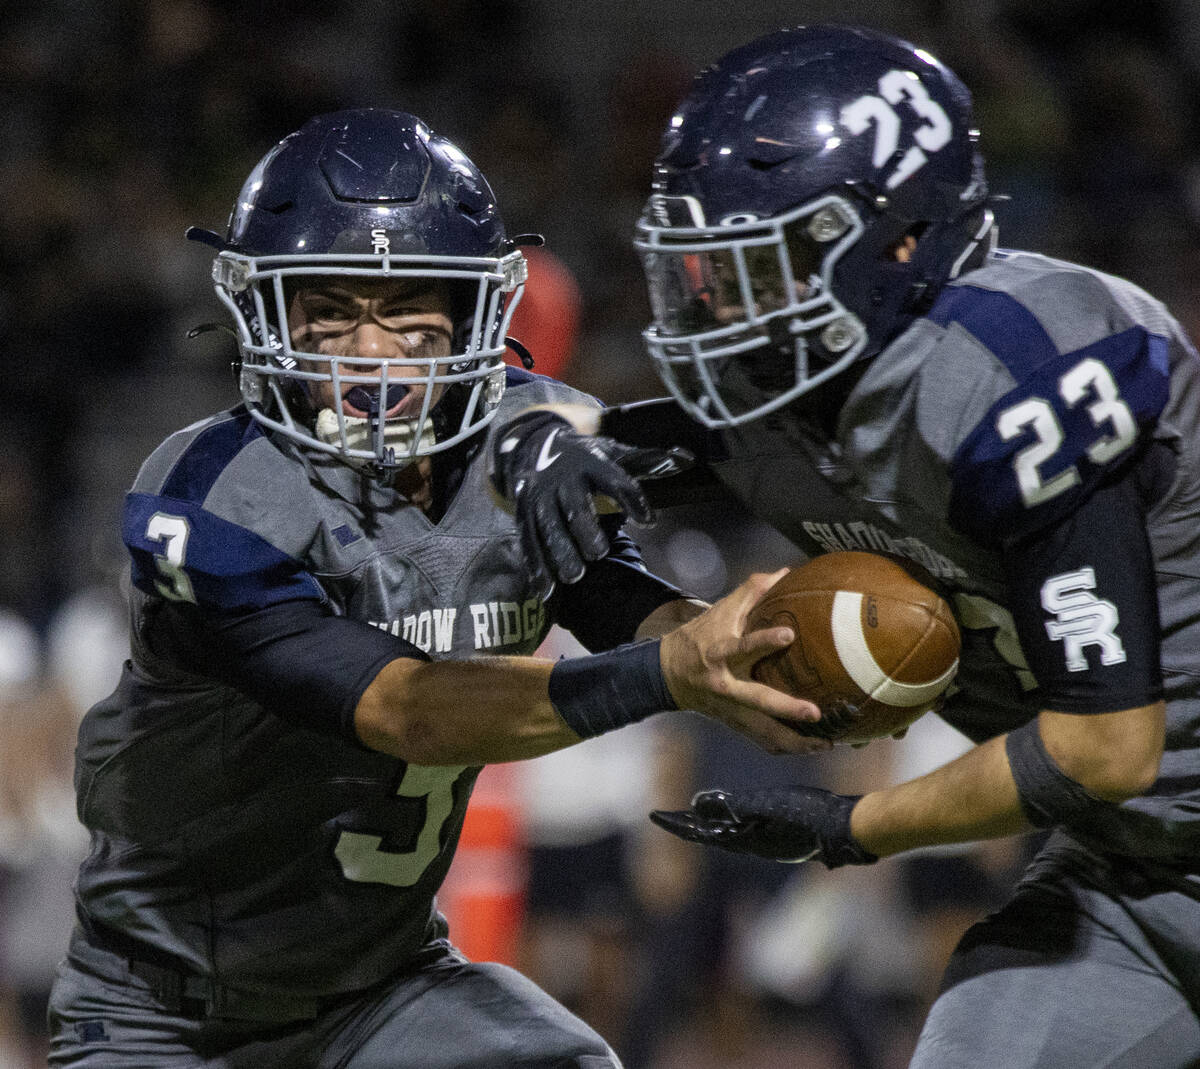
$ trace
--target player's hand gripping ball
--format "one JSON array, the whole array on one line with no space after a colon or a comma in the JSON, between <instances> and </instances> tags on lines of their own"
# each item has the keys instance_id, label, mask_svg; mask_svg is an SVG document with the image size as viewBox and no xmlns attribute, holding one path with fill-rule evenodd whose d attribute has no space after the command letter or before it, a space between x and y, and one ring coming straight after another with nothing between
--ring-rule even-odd
<instances>
[{"instance_id":1,"label":"player's hand gripping ball","mask_svg":"<svg viewBox=\"0 0 1200 1069\"><path fill-rule=\"evenodd\" d=\"M954 678L959 663L960 633L949 606L934 590L914 576L920 567L874 553L848 551L827 553L790 570L750 613L747 631L770 626L789 626L797 636L791 645L760 660L752 672L755 679L796 696L811 700L822 709L822 719L796 729L835 742L855 744L898 733L935 706Z\"/></svg>"}]
</instances>

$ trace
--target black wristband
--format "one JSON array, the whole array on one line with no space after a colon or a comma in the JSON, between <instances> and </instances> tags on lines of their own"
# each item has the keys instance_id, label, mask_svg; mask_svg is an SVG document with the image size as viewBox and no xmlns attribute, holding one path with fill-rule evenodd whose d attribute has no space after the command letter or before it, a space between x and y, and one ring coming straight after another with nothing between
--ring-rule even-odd
<instances>
[{"instance_id":1,"label":"black wristband","mask_svg":"<svg viewBox=\"0 0 1200 1069\"><path fill-rule=\"evenodd\" d=\"M830 869L847 864L865 865L874 863L879 860L878 856L862 847L852 836L850 826L852 812L862 795L834 795L831 800L829 826L821 836L821 848L818 855L821 861Z\"/></svg>"},{"instance_id":2,"label":"black wristband","mask_svg":"<svg viewBox=\"0 0 1200 1069\"><path fill-rule=\"evenodd\" d=\"M1062 770L1047 751L1041 737L1037 718L1007 734L1006 752L1022 808L1029 822L1035 827L1046 828L1061 825L1068 826L1093 813L1097 807L1112 807L1110 803L1092 794Z\"/></svg>"},{"instance_id":3,"label":"black wristband","mask_svg":"<svg viewBox=\"0 0 1200 1069\"><path fill-rule=\"evenodd\" d=\"M589 738L643 719L658 712L677 708L664 679L660 659L660 640L655 639L621 646L609 651L584 657L559 660L552 669L549 681L549 697L557 712L573 731L583 738Z\"/></svg>"}]
</instances>

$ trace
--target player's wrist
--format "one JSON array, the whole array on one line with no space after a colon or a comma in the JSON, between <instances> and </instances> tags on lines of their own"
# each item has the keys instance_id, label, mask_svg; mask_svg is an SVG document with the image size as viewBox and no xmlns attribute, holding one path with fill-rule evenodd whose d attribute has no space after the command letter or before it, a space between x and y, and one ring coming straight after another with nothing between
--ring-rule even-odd
<instances>
[{"instance_id":1,"label":"player's wrist","mask_svg":"<svg viewBox=\"0 0 1200 1069\"><path fill-rule=\"evenodd\" d=\"M659 712L678 708L665 680L660 659L660 639L652 639L617 647L606 652L578 658L562 659L554 665L549 677L549 698L558 714L576 734L583 738L590 738L644 719Z\"/></svg>"},{"instance_id":2,"label":"player's wrist","mask_svg":"<svg viewBox=\"0 0 1200 1069\"><path fill-rule=\"evenodd\" d=\"M828 827L822 830L820 858L830 869L846 864L870 864L879 860L879 855L869 849L854 835L852 816L863 796L856 795L848 796L833 794L830 798Z\"/></svg>"},{"instance_id":3,"label":"player's wrist","mask_svg":"<svg viewBox=\"0 0 1200 1069\"><path fill-rule=\"evenodd\" d=\"M1005 739L1005 751L1023 814L1030 824L1041 829L1059 826L1087 826L1097 813L1111 808L1112 803L1095 795L1064 771L1049 753L1041 736L1037 718L1008 733Z\"/></svg>"},{"instance_id":4,"label":"player's wrist","mask_svg":"<svg viewBox=\"0 0 1200 1069\"><path fill-rule=\"evenodd\" d=\"M876 808L876 802L874 793L857 797L847 817L847 832L852 839L877 857L887 856L894 852L881 842L877 842L874 833L874 816Z\"/></svg>"}]
</instances>

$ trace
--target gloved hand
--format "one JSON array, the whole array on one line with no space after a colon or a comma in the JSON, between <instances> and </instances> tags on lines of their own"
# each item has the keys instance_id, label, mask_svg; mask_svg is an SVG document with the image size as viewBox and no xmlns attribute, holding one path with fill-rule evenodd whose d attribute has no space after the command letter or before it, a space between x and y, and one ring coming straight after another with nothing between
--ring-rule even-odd
<instances>
[{"instance_id":1,"label":"gloved hand","mask_svg":"<svg viewBox=\"0 0 1200 1069\"><path fill-rule=\"evenodd\" d=\"M869 864L879 859L861 847L850 835L850 814L860 796L844 796L816 788L799 786L735 792L712 790L699 793L693 798L691 810L651 812L651 821L685 840L775 860L794 862L817 859L831 869L844 864Z\"/></svg>"},{"instance_id":2,"label":"gloved hand","mask_svg":"<svg viewBox=\"0 0 1200 1069\"><path fill-rule=\"evenodd\" d=\"M689 466L693 458L683 449L660 450L627 446L609 437L579 434L569 421L545 409L523 413L499 429L494 439L491 479L496 491L515 509L524 553L533 578L572 583L583 577L587 563L602 558L609 550L609 540L599 521L598 511L622 511L637 523L648 524L653 516L638 480L671 475Z\"/></svg>"}]
</instances>

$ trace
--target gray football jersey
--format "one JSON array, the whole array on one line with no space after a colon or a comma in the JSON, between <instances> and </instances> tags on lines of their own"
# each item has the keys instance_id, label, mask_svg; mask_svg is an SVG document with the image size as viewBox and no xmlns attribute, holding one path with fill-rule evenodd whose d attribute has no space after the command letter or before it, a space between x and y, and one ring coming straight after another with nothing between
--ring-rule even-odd
<instances>
[{"instance_id":1,"label":"gray football jersey","mask_svg":"<svg viewBox=\"0 0 1200 1069\"><path fill-rule=\"evenodd\" d=\"M477 450L447 511L436 524L394 492L337 463L268 439L243 410L234 410L172 435L145 463L127 500L123 534L134 561L133 656L115 693L89 711L82 725L77 756L78 810L94 841L77 883L83 918L132 937L231 987L318 996L362 988L395 970L442 925L433 898L451 862L477 767L417 767L270 714L236 690L165 665L151 654L144 627L157 602L176 599L235 613L305 596L407 640L437 659L534 652L552 623L522 564L514 522L485 491L487 447ZM532 403L596 403L547 378L514 373L493 428Z\"/></svg>"},{"instance_id":2,"label":"gray football jersey","mask_svg":"<svg viewBox=\"0 0 1200 1069\"><path fill-rule=\"evenodd\" d=\"M894 552L913 559L943 581L963 631L959 678L943 716L978 742L1029 721L1039 706L1038 682L1017 632L997 542L1030 537L1070 522L1071 512L1110 476L1157 441L1171 451L1170 485L1148 512L1148 535L1157 575L1162 673L1168 708L1168 733L1160 780L1147 796L1129 801L1094 836L1111 850L1192 861L1200 848L1200 463L1200 364L1180 326L1161 304L1125 280L1038 255L999 250L981 267L946 287L930 312L916 321L869 364L839 415L835 441L822 441L788 413L777 413L722 434L727 456L712 465L729 489L810 555L840 549ZM1141 620L1123 618L1083 566L1042 586L1040 607L1051 653L1102 693Z\"/></svg>"}]
</instances>

